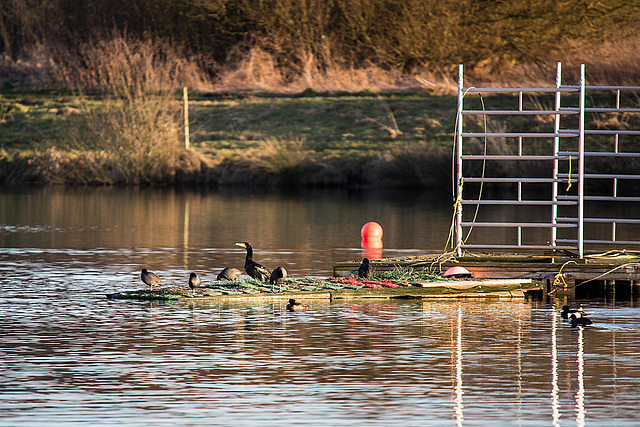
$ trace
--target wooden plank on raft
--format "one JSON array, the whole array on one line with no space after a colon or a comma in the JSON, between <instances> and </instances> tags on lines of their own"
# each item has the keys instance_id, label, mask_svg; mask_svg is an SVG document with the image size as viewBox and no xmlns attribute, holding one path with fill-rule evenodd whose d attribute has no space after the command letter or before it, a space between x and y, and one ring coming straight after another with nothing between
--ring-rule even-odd
<instances>
[{"instance_id":1,"label":"wooden plank on raft","mask_svg":"<svg viewBox=\"0 0 640 427\"><path fill-rule=\"evenodd\" d=\"M514 286L532 283L532 279L493 279L489 280L461 280L447 281L425 282L419 284L420 287L445 287L455 289L470 289L476 287L497 287Z\"/></svg>"}]
</instances>

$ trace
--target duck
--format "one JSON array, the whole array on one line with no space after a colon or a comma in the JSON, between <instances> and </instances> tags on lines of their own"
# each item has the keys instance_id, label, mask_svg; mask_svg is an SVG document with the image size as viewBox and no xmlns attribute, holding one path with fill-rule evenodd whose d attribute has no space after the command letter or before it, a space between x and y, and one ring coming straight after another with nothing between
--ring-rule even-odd
<instances>
[{"instance_id":1,"label":"duck","mask_svg":"<svg viewBox=\"0 0 640 427\"><path fill-rule=\"evenodd\" d=\"M563 319L570 319L571 314L575 313L579 313L581 315L585 315L582 305L580 305L578 309L573 309L568 305L564 305L560 314Z\"/></svg>"},{"instance_id":2,"label":"duck","mask_svg":"<svg viewBox=\"0 0 640 427\"><path fill-rule=\"evenodd\" d=\"M363 258L361 264L358 269L358 277L363 278L368 278L370 274L371 270L371 267L370 262L368 258Z\"/></svg>"},{"instance_id":3,"label":"duck","mask_svg":"<svg viewBox=\"0 0 640 427\"><path fill-rule=\"evenodd\" d=\"M237 279L241 276L242 272L239 270L235 268L231 267L227 267L222 270L217 276L217 281L223 280L227 280L232 281Z\"/></svg>"},{"instance_id":4,"label":"duck","mask_svg":"<svg viewBox=\"0 0 640 427\"><path fill-rule=\"evenodd\" d=\"M194 272L192 272L189 277L188 284L192 291L192 296L195 292L195 288L201 285L201 280L199 276Z\"/></svg>"},{"instance_id":5,"label":"duck","mask_svg":"<svg viewBox=\"0 0 640 427\"><path fill-rule=\"evenodd\" d=\"M244 268L247 274L253 278L261 281L265 281L270 278L271 272L267 268L253 260L253 250L251 245L247 242L240 242L235 245L245 248L247 253L245 261Z\"/></svg>"},{"instance_id":6,"label":"duck","mask_svg":"<svg viewBox=\"0 0 640 427\"><path fill-rule=\"evenodd\" d=\"M572 328L576 328L578 326L585 326L593 324L593 322L587 317L586 317L579 312L575 312L577 313L572 313L570 316L570 323Z\"/></svg>"},{"instance_id":7,"label":"duck","mask_svg":"<svg viewBox=\"0 0 640 427\"><path fill-rule=\"evenodd\" d=\"M275 269L274 269L270 276L270 280L269 280L272 287L272 292L274 292L274 287L276 284L279 285L280 289L279 291L281 291L282 284L287 276L287 272L285 268L281 266L279 266Z\"/></svg>"},{"instance_id":8,"label":"duck","mask_svg":"<svg viewBox=\"0 0 640 427\"><path fill-rule=\"evenodd\" d=\"M290 299L287 305L286 306L286 310L289 311L304 311L309 307L305 304L298 302L296 302L294 298Z\"/></svg>"},{"instance_id":9,"label":"duck","mask_svg":"<svg viewBox=\"0 0 640 427\"><path fill-rule=\"evenodd\" d=\"M146 285L150 286L150 290L153 291L153 286L158 285L161 283L161 279L155 274L151 272L150 272L145 268L144 267L141 271L141 279Z\"/></svg>"}]
</instances>

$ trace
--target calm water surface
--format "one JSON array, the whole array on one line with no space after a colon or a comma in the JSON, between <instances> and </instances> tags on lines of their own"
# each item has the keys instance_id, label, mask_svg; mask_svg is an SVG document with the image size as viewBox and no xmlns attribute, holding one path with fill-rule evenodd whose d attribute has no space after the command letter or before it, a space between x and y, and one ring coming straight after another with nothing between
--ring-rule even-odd
<instances>
[{"instance_id":1,"label":"calm water surface","mask_svg":"<svg viewBox=\"0 0 640 427\"><path fill-rule=\"evenodd\" d=\"M640 310L631 302L583 301L596 325L585 329L572 329L558 317L558 301L551 303L467 300L461 301L310 301L307 313L287 313L281 303L142 302L106 300L104 293L140 288L138 275L142 265L160 274L166 283L185 284L190 269L210 280L225 265L242 266L244 251L232 244L245 239L256 246L256 258L268 266L282 264L295 276L328 276L334 261L361 258L359 228L372 219L384 226L384 255L407 255L443 250L450 219L448 200L443 203L426 194L323 192L289 195L106 189L35 189L0 193L0 331L0 425L232 425L491 425L631 425L639 422L638 365L640 358Z\"/></svg>"}]
</instances>

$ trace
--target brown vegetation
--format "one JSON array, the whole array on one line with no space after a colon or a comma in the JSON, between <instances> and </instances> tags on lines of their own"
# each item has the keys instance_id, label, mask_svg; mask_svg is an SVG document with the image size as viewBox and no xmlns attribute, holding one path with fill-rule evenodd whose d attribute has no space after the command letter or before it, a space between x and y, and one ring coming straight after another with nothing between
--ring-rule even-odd
<instances>
[{"instance_id":1,"label":"brown vegetation","mask_svg":"<svg viewBox=\"0 0 640 427\"><path fill-rule=\"evenodd\" d=\"M618 83L637 79L640 4L632 1L602 0L598 2L545 0L537 1L413 0L391 3L384 0L286 2L281 0L161 0L117 0L106 2L89 2L82 0L6 0L0 3L0 52L5 69L0 78L24 77L28 83L90 86L106 77L93 75L85 67L86 61L109 60L108 52L128 49L130 45L147 44L164 63L172 68L173 82L196 89L214 86L225 90L244 89L301 91L308 88L318 91L357 90L386 90L416 87L415 75L439 86L444 75L449 85L458 63L464 63L471 79L497 82L540 78L560 60L570 68L580 62L587 62L594 83L602 76L615 77Z\"/></svg>"},{"instance_id":2,"label":"brown vegetation","mask_svg":"<svg viewBox=\"0 0 640 427\"><path fill-rule=\"evenodd\" d=\"M89 2L82 0L6 0L0 3L0 84L5 88L21 86L70 89L81 95L98 93L107 95L98 105L88 95L67 119L56 143L33 155L27 168L25 157L2 152L2 176L16 180L22 169L23 179L65 183L104 184L146 184L158 182L260 183L280 185L333 185L356 184L436 186L449 182L441 177L449 173L451 153L430 141L405 140L389 106L385 117L361 119L378 124L390 138L404 143L392 149L375 155L369 152L319 156L312 143L296 137L265 139L259 148L232 159L220 155L206 158L182 147L182 113L175 101L175 90L187 86L193 90L212 92L254 91L287 93L318 92L370 92L424 90L440 96L456 93L456 64L465 63L467 85L545 86L554 80L556 60L563 61L565 82L577 82L578 63L587 63L589 84L635 84L640 80L640 33L636 24L640 16L640 5L630 1L602 0L598 3L549 0L537 1L413 0L391 3L384 0L285 2L281 0L171 0L118 0L107 2ZM507 150L498 140L491 149Z\"/></svg>"}]
</instances>

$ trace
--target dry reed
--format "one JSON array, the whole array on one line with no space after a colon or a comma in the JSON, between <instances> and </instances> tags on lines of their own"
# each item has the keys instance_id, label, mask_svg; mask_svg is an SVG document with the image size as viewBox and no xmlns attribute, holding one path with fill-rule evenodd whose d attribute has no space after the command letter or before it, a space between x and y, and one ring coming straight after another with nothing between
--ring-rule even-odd
<instances>
[{"instance_id":1,"label":"dry reed","mask_svg":"<svg viewBox=\"0 0 640 427\"><path fill-rule=\"evenodd\" d=\"M106 98L96 107L86 98L79 115L69 118L62 129L57 147L52 147L35 160L46 181L91 184L148 184L154 182L174 182L178 161L182 161L184 167L181 112L180 105L171 89L178 86L179 67L168 58L159 55L157 47L149 42L132 42L121 36L108 41L86 46L83 67L77 73L75 84L85 87L98 87L108 92ZM186 169L194 169L199 166L196 160Z\"/></svg>"}]
</instances>

